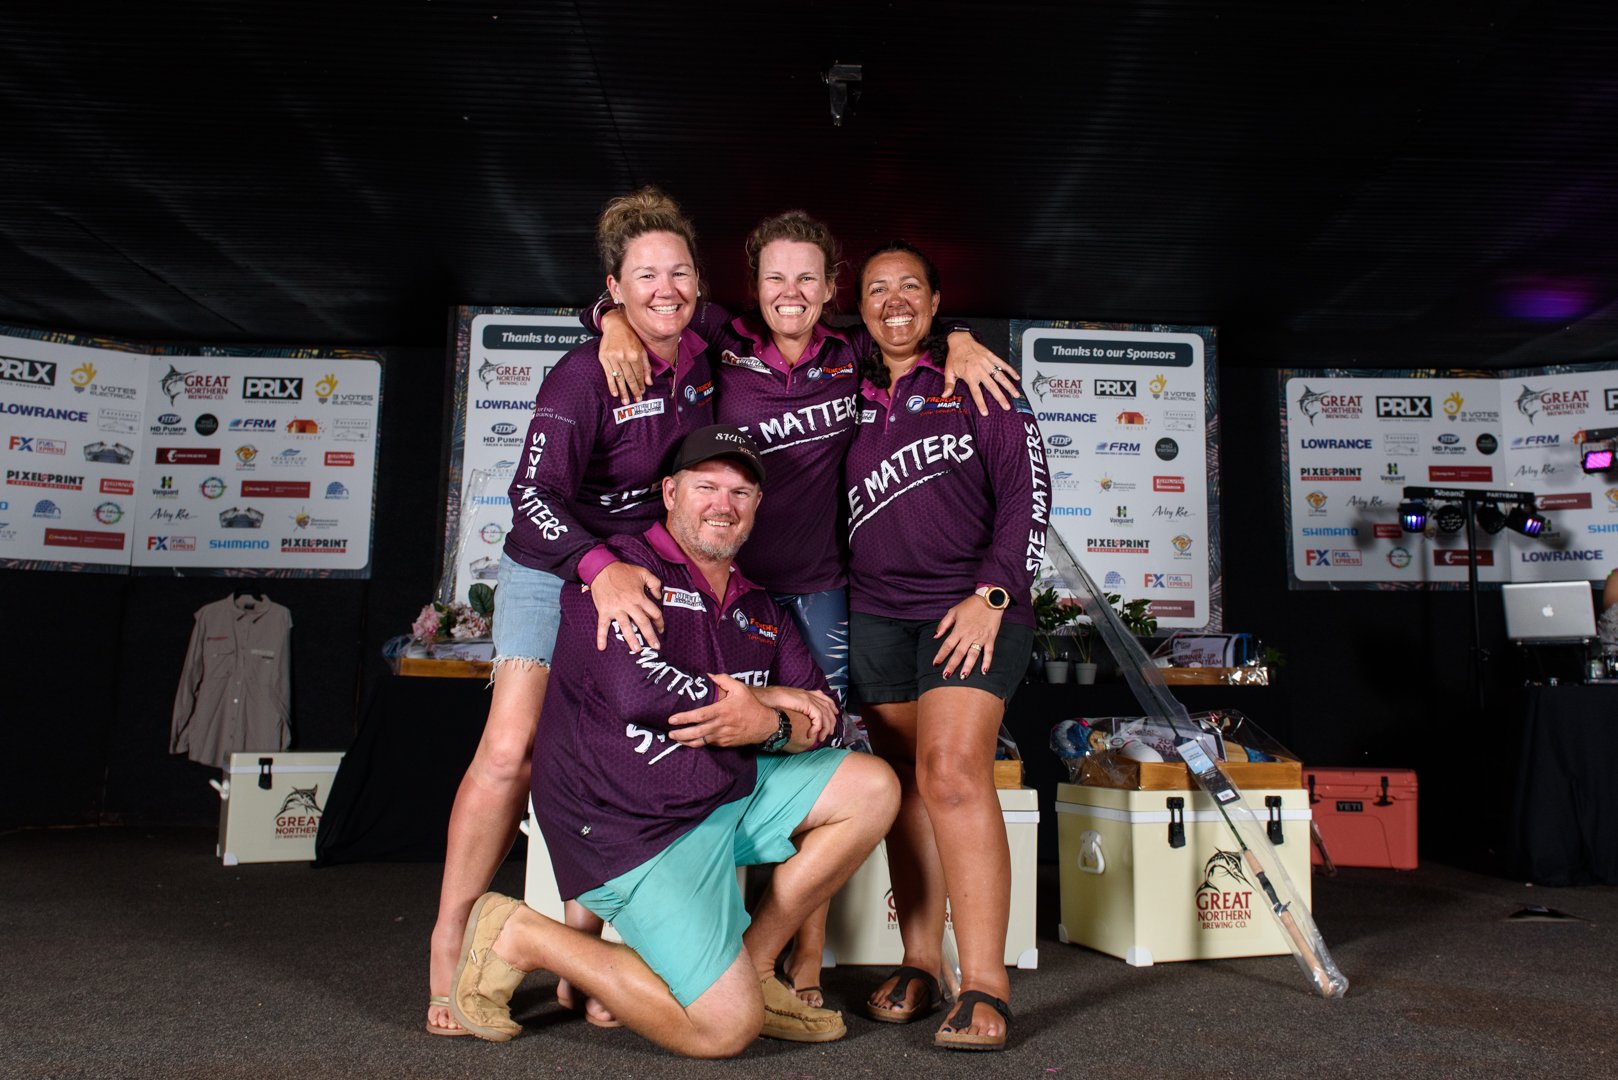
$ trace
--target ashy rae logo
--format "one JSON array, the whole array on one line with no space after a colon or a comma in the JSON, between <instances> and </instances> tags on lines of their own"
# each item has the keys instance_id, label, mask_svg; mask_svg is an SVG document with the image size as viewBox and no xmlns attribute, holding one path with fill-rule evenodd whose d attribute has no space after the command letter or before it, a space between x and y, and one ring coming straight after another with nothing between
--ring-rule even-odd
<instances>
[{"instance_id":1,"label":"ashy rae logo","mask_svg":"<svg viewBox=\"0 0 1618 1080\"><path fill-rule=\"evenodd\" d=\"M39 386L54 386L56 382L57 365L53 362L7 357L0 357L0 380L22 385Z\"/></svg>"},{"instance_id":2,"label":"ashy rae logo","mask_svg":"<svg viewBox=\"0 0 1618 1080\"><path fill-rule=\"evenodd\" d=\"M277 839L293 839L310 838L316 835L323 810L318 801L318 785L307 788L293 788L285 798L275 817L275 835Z\"/></svg>"},{"instance_id":3,"label":"ashy rae logo","mask_svg":"<svg viewBox=\"0 0 1618 1080\"><path fill-rule=\"evenodd\" d=\"M244 400L282 401L302 401L303 391L303 379L299 377L282 377L244 376L242 387L242 396Z\"/></svg>"},{"instance_id":4,"label":"ashy rae logo","mask_svg":"<svg viewBox=\"0 0 1618 1080\"><path fill-rule=\"evenodd\" d=\"M1252 885L1246 877L1239 853L1216 849L1205 865L1203 879L1196 892L1197 915L1200 928L1204 930L1241 929L1247 926L1252 916Z\"/></svg>"}]
</instances>

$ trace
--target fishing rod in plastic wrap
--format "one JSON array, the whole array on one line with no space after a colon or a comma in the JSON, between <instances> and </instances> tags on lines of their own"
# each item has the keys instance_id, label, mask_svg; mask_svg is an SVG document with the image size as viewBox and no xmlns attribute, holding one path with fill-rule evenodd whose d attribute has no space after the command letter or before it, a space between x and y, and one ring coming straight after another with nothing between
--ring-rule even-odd
<instances>
[{"instance_id":1,"label":"fishing rod in plastic wrap","mask_svg":"<svg viewBox=\"0 0 1618 1080\"><path fill-rule=\"evenodd\" d=\"M1337 968L1305 904L1301 900L1258 819L1246 805L1237 786L1195 738L1197 727L1182 704L1172 696L1158 669L1053 528L1047 532L1047 556L1110 650L1146 715L1172 729L1180 755L1200 787L1209 795L1240 845L1242 859L1255 876L1298 964L1322 998L1340 998L1347 992L1348 980Z\"/></svg>"}]
</instances>

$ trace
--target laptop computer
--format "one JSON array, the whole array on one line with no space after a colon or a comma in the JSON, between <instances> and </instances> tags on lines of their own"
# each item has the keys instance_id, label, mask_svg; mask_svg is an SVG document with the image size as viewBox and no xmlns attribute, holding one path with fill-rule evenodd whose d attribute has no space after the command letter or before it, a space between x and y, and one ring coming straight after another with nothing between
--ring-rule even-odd
<instances>
[{"instance_id":1,"label":"laptop computer","mask_svg":"<svg viewBox=\"0 0 1618 1080\"><path fill-rule=\"evenodd\" d=\"M1502 590L1507 637L1512 641L1533 644L1571 643L1592 640L1597 636L1593 592L1590 581L1577 581L1504 584Z\"/></svg>"}]
</instances>

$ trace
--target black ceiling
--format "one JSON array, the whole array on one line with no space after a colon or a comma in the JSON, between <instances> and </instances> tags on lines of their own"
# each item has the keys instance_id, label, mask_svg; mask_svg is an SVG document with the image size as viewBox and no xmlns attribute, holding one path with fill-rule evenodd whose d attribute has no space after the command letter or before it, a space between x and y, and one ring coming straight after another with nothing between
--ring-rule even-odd
<instances>
[{"instance_id":1,"label":"black ceiling","mask_svg":"<svg viewBox=\"0 0 1618 1080\"><path fill-rule=\"evenodd\" d=\"M944 269L946 309L972 315L1213 324L1221 328L1223 362L1234 365L1511 367L1618 357L1618 7L1610 3L1004 2L599 4L430 0L88 4L62 1L0 8L0 322L160 340L361 345L440 343L453 303L570 305L601 285L591 246L592 219L606 197L648 181L666 186L697 220L707 271L722 297L741 297L740 239L759 216L796 205L829 219L851 254L896 235L930 248ZM849 121L834 127L822 73L835 61L863 64L862 98Z\"/></svg>"}]
</instances>

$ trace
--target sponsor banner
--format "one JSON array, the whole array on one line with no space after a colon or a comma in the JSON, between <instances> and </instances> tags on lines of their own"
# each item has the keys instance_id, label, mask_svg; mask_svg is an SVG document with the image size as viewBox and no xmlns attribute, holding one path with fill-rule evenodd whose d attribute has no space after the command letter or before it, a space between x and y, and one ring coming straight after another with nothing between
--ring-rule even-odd
<instances>
[{"instance_id":1,"label":"sponsor banner","mask_svg":"<svg viewBox=\"0 0 1618 1080\"><path fill-rule=\"evenodd\" d=\"M142 460L139 488L161 513L139 512L131 560L139 570L214 572L245 567L274 575L366 573L370 562L376 430L381 399L381 367L376 360L257 354L253 355L162 356L153 359L149 392L156 405L150 414L164 434ZM343 537L342 544L283 543L277 532L318 531L320 538ZM173 536L183 530L191 541L176 544Z\"/></svg>"},{"instance_id":2,"label":"sponsor banner","mask_svg":"<svg viewBox=\"0 0 1618 1080\"><path fill-rule=\"evenodd\" d=\"M1580 443L1591 432L1618 426L1618 370L1609 366L1487 379L1381 373L1366 377L1299 375L1283 379L1292 571L1295 584L1404 582L1461 587L1475 570L1480 581L1603 579L1618 555L1618 488L1606 474L1586 475L1580 466ZM1459 534L1407 535L1398 524L1398 507L1408 487L1433 487L1530 494L1550 524L1539 538L1508 531L1478 534L1476 552L1456 542ZM1337 497L1330 476L1355 468L1359 457L1369 458L1363 475L1386 495ZM1353 540L1324 548L1321 538L1353 536ZM1436 497L1429 514L1445 504ZM1361 419L1351 423L1357 401Z\"/></svg>"},{"instance_id":3,"label":"sponsor banner","mask_svg":"<svg viewBox=\"0 0 1618 1080\"><path fill-rule=\"evenodd\" d=\"M49 547L65 547L117 551L123 550L127 540L126 534L121 532L99 531L76 529L45 528L42 542Z\"/></svg>"},{"instance_id":4,"label":"sponsor banner","mask_svg":"<svg viewBox=\"0 0 1618 1080\"><path fill-rule=\"evenodd\" d=\"M1146 598L1164 630L1214 627L1223 614L1215 609L1218 515L1210 494L1218 460L1208 452L1217 438L1217 418L1210 416L1215 343L1211 329L1131 326L1095 329L1042 322L1014 321L1011 356L1021 367L1023 387L1043 438L1052 491L1051 524L1092 575L1125 600ZM1161 599L1170 589L1177 594L1172 604Z\"/></svg>"},{"instance_id":5,"label":"sponsor banner","mask_svg":"<svg viewBox=\"0 0 1618 1080\"><path fill-rule=\"evenodd\" d=\"M576 312L477 308L460 308L457 313L456 356L456 395L462 406L455 419L459 437L452 443L451 494L446 520L444 575L454 578L454 598L465 601L471 584L493 581L500 551L481 539L491 535L503 538L512 521L512 507L506 495L513 463L523 451L538 389L549 371L568 352L587 340ZM342 427L344 412L328 410L331 435L345 450L370 433ZM660 401L646 409L618 409L617 422L630 424L664 403ZM325 463L340 473L347 472L340 457Z\"/></svg>"}]
</instances>

